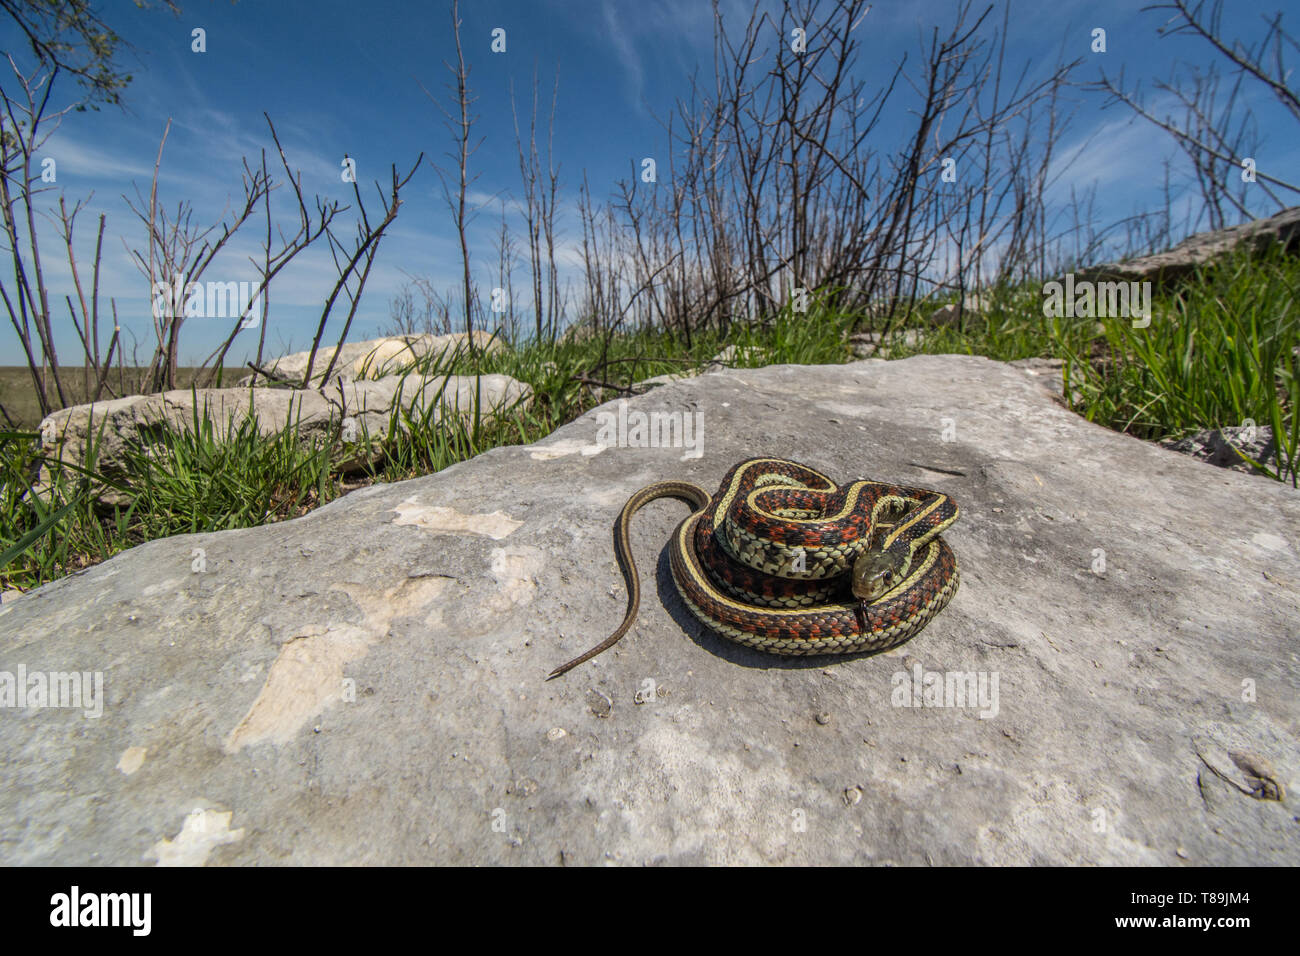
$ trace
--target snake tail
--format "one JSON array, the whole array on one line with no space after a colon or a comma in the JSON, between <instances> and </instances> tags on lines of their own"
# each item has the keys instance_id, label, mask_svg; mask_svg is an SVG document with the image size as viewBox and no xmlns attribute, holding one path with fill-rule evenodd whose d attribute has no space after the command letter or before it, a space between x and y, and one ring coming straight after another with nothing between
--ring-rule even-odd
<instances>
[{"instance_id":1,"label":"snake tail","mask_svg":"<svg viewBox=\"0 0 1300 956\"><path fill-rule=\"evenodd\" d=\"M639 608L640 596L639 574L629 546L630 522L635 513L650 502L662 498L675 498L685 501L693 506L692 516L709 505L712 497L702 488L686 481L662 481L644 487L630 498L622 510L614 528L614 545L616 555L626 582L628 601L626 613L620 625L609 637L580 656L556 668L548 675L547 680L558 677L607 650L623 638L634 622Z\"/></svg>"}]
</instances>

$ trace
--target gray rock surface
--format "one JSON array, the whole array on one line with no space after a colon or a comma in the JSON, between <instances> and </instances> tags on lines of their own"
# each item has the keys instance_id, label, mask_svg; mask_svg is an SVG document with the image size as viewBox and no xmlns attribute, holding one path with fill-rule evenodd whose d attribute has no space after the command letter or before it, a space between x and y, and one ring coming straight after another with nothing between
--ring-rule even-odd
<instances>
[{"instance_id":1,"label":"gray rock surface","mask_svg":"<svg viewBox=\"0 0 1300 956\"><path fill-rule=\"evenodd\" d=\"M1268 467L1286 478L1290 476L1285 461L1281 460L1271 426L1259 426L1247 425L1202 430L1183 438L1160 441L1161 446L1189 455L1213 465L1245 473L1264 474L1241 455Z\"/></svg>"},{"instance_id":2,"label":"gray rock surface","mask_svg":"<svg viewBox=\"0 0 1300 956\"><path fill-rule=\"evenodd\" d=\"M1064 363L1063 359L1053 358L1035 357L1011 361L1008 365L1019 368L1053 394L1059 397L1064 398Z\"/></svg>"},{"instance_id":3,"label":"gray rock surface","mask_svg":"<svg viewBox=\"0 0 1300 956\"><path fill-rule=\"evenodd\" d=\"M1159 284L1167 284L1188 275L1197 267L1223 255L1244 243L1257 252L1274 241L1293 251L1300 242L1300 205L1287 209L1273 216L1226 228L1198 233L1184 240L1165 252L1116 263L1104 264L1077 271L1076 279L1116 281L1138 281L1149 280Z\"/></svg>"},{"instance_id":4,"label":"gray rock surface","mask_svg":"<svg viewBox=\"0 0 1300 956\"><path fill-rule=\"evenodd\" d=\"M102 672L102 717L74 709L0 709L0 864L145 864L488 863L1299 864L1300 700L1300 498L1287 488L1211 466L1079 420L1026 372L979 357L922 356L902 361L724 371L664 386L628 402L626 411L700 415L703 457L679 448L603 447L597 409L534 446L497 449L431 477L359 490L303 518L268 527L155 541L0 607L0 672ZM675 476L713 487L733 462L758 453L799 459L842 480L864 475L942 489L959 500L963 516L946 534L962 565L962 585L949 607L913 641L879 657L788 659L763 655L712 636L681 607L666 571L665 540L686 511L678 501L653 502L636 518L632 543L645 580L642 618L621 645L553 682L546 672L604 637L622 615L624 597L609 530L626 497L646 483ZM972 674L988 702L907 700L914 682Z\"/></svg>"}]
</instances>

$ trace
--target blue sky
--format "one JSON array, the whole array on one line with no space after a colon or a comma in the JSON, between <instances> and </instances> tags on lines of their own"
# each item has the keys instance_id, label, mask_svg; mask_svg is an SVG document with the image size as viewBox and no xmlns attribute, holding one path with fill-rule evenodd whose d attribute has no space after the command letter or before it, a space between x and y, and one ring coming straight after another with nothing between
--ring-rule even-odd
<instances>
[{"instance_id":1,"label":"blue sky","mask_svg":"<svg viewBox=\"0 0 1300 956\"><path fill-rule=\"evenodd\" d=\"M196 221L211 222L241 197L241 159L272 145L261 113L271 114L292 167L302 171L304 192L351 203L351 187L339 179L341 157L352 156L371 201L374 180L387 181L391 163L406 171L423 150L425 163L405 192L402 212L385 237L350 339L375 337L389 320L389 301L409 275L427 276L440 288L452 288L460 271L455 233L430 162L448 165L451 139L422 85L449 104L443 60L454 60L448 3L182 0L182 15L116 0L99 5L103 17L134 47L121 60L135 78L122 97L126 108L69 114L40 155L57 158L59 187L70 201L95 194L78 222L80 259L90 261L97 215L108 214L101 297L115 296L124 324L138 335L142 360L150 353L147 285L125 250L145 237L121 196L147 192L160 136L169 116L173 122L163 159L159 198L171 208L182 198L193 201ZM484 287L494 286L501 205L520 196L510 96L511 82L525 123L536 69L546 110L556 69L560 87L553 144L561 169L560 226L561 264L572 275L581 236L575 206L584 170L595 197L605 199L640 157L667 155L662 125L697 65L702 79L712 71L711 9L701 0L468 0L461 7L463 37L482 145L472 160L473 198L483 205L470 237L476 279ZM1161 12L1142 12L1142 2L1012 2L1008 72L1016 73L1025 61L1039 77L1061 56L1086 58L1076 80L1124 71L1129 84L1167 78L1175 58L1207 65L1213 58L1191 38L1156 38ZM1116 107L1101 110L1101 96L1073 89L1068 96L1074 122L1059 143L1053 198L1064 201L1070 188L1097 187L1097 217L1105 222L1161 203L1162 159L1174 153L1170 139ZM955 3L882 0L868 13L858 74L870 84L886 78L905 49L915 64L922 38L950 23ZM336 273L323 244L283 272L273 287L267 342L270 352L306 348ZM1249 99L1264 121L1260 167L1300 170L1300 130L1257 90ZM204 278L255 279L246 257L260 241L256 219ZM1241 0L1227 5L1226 32L1251 40L1278 4ZM227 321L191 319L184 328L183 364L207 354L229 329ZM71 289L56 232L43 226L43 254L56 301ZM0 331L0 365L22 364L17 338L7 322ZM25 52L8 20L0 24L0 47L17 55ZM64 357L79 353L75 333L65 319L57 342ZM750 3L722 2L728 22L744 23ZM1107 29L1108 53L1089 54L1090 30ZM256 346L255 332L244 332L232 357L241 362ZM903 118L895 115L879 131L886 149ZM207 53L191 52L191 30L206 30ZM491 32L506 29L506 53L490 52ZM296 225L280 194L281 225ZM61 106L75 88L57 86L54 99ZM515 287L527 281L521 263ZM987 22L1000 26L1000 7Z\"/></svg>"}]
</instances>

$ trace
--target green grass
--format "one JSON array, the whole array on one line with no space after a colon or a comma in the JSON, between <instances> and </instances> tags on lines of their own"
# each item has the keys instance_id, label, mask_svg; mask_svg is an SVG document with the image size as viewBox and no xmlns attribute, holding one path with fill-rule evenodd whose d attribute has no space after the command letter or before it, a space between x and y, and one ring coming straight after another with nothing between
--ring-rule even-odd
<instances>
[{"instance_id":1,"label":"green grass","mask_svg":"<svg viewBox=\"0 0 1300 956\"><path fill-rule=\"evenodd\" d=\"M489 415L477 400L455 413L436 414L437 391L423 412L408 412L396 401L383 436L334 434L330 440L301 441L292 423L272 435L260 435L254 421L220 426L198 416L183 428L158 428L129 455L125 474L104 477L95 472L93 446L84 469L52 461L55 488L43 499L26 492L41 458L32 432L0 431L0 587L30 588L100 561L141 542L173 534L253 526L298 516L360 485L433 473L496 446L534 442L634 383L659 374L697 370L728 345L735 346L732 365L829 364L852 360L846 337L855 328L881 329L887 321L842 313L815 302L805 315L784 310L758 323L683 336L653 328L613 336L524 342L472 355L463 350L425 359L404 369L403 390L422 387L421 376L505 373L533 387L533 402ZM1135 330L1128 318L1047 319L1043 316L1041 284L993 290L986 314L967 313L960 327L930 328L915 347L892 346L892 359L922 352L977 354L1004 361L1037 356L1063 358L1073 407L1090 420L1152 440L1252 421L1273 427L1282 451L1268 473L1296 485L1300 395L1299 260L1269 255L1234 257L1200 271L1173 294L1156 296L1150 327ZM128 496L129 504L108 509L96 502L93 491L103 479ZM925 328L925 316L939 303L928 303L893 321L897 328Z\"/></svg>"},{"instance_id":2,"label":"green grass","mask_svg":"<svg viewBox=\"0 0 1300 956\"><path fill-rule=\"evenodd\" d=\"M1296 485L1300 451L1300 418L1294 414L1300 395L1300 263L1275 248L1269 253L1235 255L1203 268L1168 294L1153 296L1153 316L1147 328L1134 328L1131 318L1044 318L1041 286L998 291L986 316L971 316L964 329L945 328L932 333L913 349L893 348L892 358L921 352L977 354L1004 361L1039 356L1063 359L1071 407L1088 420L1149 440L1178 438L1203 429L1254 424L1273 428L1279 451L1276 461L1260 464L1271 477Z\"/></svg>"},{"instance_id":3,"label":"green grass","mask_svg":"<svg viewBox=\"0 0 1300 956\"><path fill-rule=\"evenodd\" d=\"M966 312L960 326L945 326L928 331L921 343L913 346L895 345L889 353L893 359L915 354L978 354L1001 362L1036 357L1064 357L1067 350L1084 344L1095 335L1095 319L1053 323L1043 315L1043 296L1041 283L1025 286L992 290L985 293L989 301L985 313ZM918 313L905 323L907 327L925 328L925 321ZM932 305L923 311L934 311Z\"/></svg>"},{"instance_id":4,"label":"green grass","mask_svg":"<svg viewBox=\"0 0 1300 956\"><path fill-rule=\"evenodd\" d=\"M301 442L290 425L269 436L260 435L256 419L246 418L237 424L232 419L220 430L209 417L200 417L196 405L192 423L178 429L158 429L154 441L139 443L128 452L123 482L135 492L134 502L121 522L133 540L148 540L180 533L196 533L248 527L301 515L338 493L331 475L331 448L321 441Z\"/></svg>"},{"instance_id":5,"label":"green grass","mask_svg":"<svg viewBox=\"0 0 1300 956\"><path fill-rule=\"evenodd\" d=\"M1088 419L1146 438L1176 437L1201 428L1254 423L1272 427L1279 449L1278 463L1268 470L1273 477L1296 484L1299 418L1293 413L1300 398L1300 332L1300 265L1275 254L1257 258L1239 256L1203 271L1177 295L1156 306L1150 327L1136 330L1127 322L1106 323L1103 353L1090 359L1079 349L1069 354L1070 383L1080 391L1077 409Z\"/></svg>"}]
</instances>

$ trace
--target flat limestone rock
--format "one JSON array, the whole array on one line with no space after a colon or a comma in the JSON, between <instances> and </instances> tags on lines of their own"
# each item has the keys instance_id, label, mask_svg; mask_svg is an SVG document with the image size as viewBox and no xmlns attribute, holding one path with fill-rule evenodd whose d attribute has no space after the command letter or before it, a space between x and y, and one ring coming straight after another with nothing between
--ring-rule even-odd
<instances>
[{"instance_id":1,"label":"flat limestone rock","mask_svg":"<svg viewBox=\"0 0 1300 956\"><path fill-rule=\"evenodd\" d=\"M96 470L111 477L124 471L129 450L155 441L160 425L193 430L196 403L200 419L211 419L219 436L254 415L260 436L273 436L292 422L300 439L330 441L350 419L349 440L385 435L398 405L417 420L426 415L435 423L448 413L468 417L477 409L485 419L531 401L532 388L507 375L457 376L391 375L372 380L337 379L326 389L211 388L132 396L70 407L48 415L40 424L42 455L78 466L84 465L89 437L97 444ZM126 504L129 498L104 486L97 497L109 504ZM36 491L46 495L51 485L50 469L43 464Z\"/></svg>"},{"instance_id":2,"label":"flat limestone rock","mask_svg":"<svg viewBox=\"0 0 1300 956\"><path fill-rule=\"evenodd\" d=\"M1272 216L1218 230L1205 231L1191 236L1164 252L1116 263L1093 266L1076 272L1076 279L1119 281L1152 281L1159 284L1167 284L1185 277L1195 269L1216 259L1244 244L1258 252L1274 241L1292 252L1300 245L1300 206L1294 206Z\"/></svg>"},{"instance_id":3,"label":"flat limestone rock","mask_svg":"<svg viewBox=\"0 0 1300 956\"><path fill-rule=\"evenodd\" d=\"M433 355L435 361L448 361L467 348L466 333L451 333L440 335L426 333L390 336L319 349L312 363L312 383L314 387L322 387L327 369L330 373L330 383L341 377L362 378L377 378L402 371L428 355ZM285 355L265 366L279 378L301 381L311 357L310 350ZM502 340L485 331L474 330L473 341L475 348L496 352L505 347ZM267 384L266 376L256 372L241 379L238 385Z\"/></svg>"},{"instance_id":4,"label":"flat limestone rock","mask_svg":"<svg viewBox=\"0 0 1300 956\"><path fill-rule=\"evenodd\" d=\"M920 356L902 361L718 371L598 408L534 446L499 448L433 476L359 490L302 518L262 528L157 540L0 606L0 692L12 695L0 714L0 864L557 864L734 863L1294 865L1300 863L1297 623L1300 619L1300 495L1266 479L1229 472L1082 421L1025 371L973 356ZM726 642L695 621L676 596L666 568L666 540L687 509L671 499L650 504L633 522L633 548L644 578L642 617L620 645L552 682L546 673L603 638L621 619L625 597L609 534L626 497L650 481L679 477L713 489L732 463L757 454L796 458L842 481L863 476L940 489L959 501L962 517L945 535L959 558L963 583L949 606L911 642L880 656L776 658ZM610 421L644 416L699 446L609 447ZM80 707L18 707L12 700L18 674L62 691L46 700ZM71 671L102 679L102 694L71 700Z\"/></svg>"}]
</instances>

